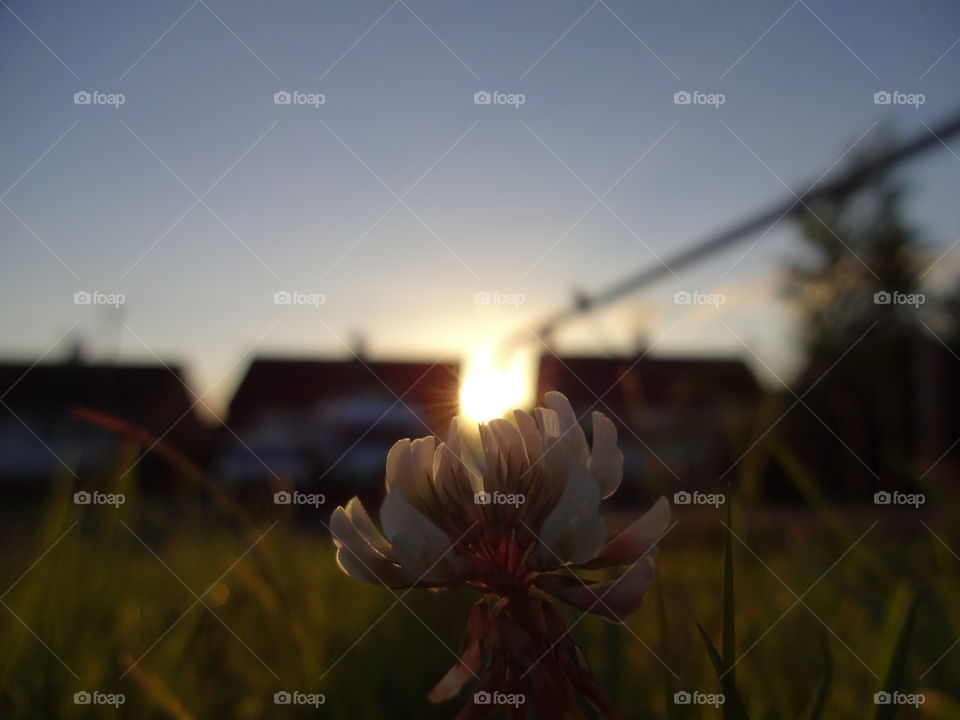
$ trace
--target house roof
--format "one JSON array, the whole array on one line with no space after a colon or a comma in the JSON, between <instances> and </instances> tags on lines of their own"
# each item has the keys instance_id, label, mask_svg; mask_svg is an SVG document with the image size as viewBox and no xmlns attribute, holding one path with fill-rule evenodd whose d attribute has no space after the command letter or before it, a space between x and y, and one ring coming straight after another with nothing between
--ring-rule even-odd
<instances>
[{"instance_id":1,"label":"house roof","mask_svg":"<svg viewBox=\"0 0 960 720\"><path fill-rule=\"evenodd\" d=\"M382 396L392 402L398 397L416 411L424 413L424 420L436 430L442 430L457 411L458 364L405 361L316 360L275 358L256 358L250 365L230 404L228 421L232 427L241 427L265 411L278 410L306 409L323 400L347 396Z\"/></svg>"},{"instance_id":2,"label":"house roof","mask_svg":"<svg viewBox=\"0 0 960 720\"><path fill-rule=\"evenodd\" d=\"M538 400L548 390L558 390L566 394L575 408L595 405L601 410L606 406L614 413L625 418L629 411L638 407L660 407L733 401L748 402L756 398L761 390L756 378L745 363L740 359L713 358L587 357L580 356L560 357L551 354L541 356L538 383Z\"/></svg>"},{"instance_id":3,"label":"house roof","mask_svg":"<svg viewBox=\"0 0 960 720\"><path fill-rule=\"evenodd\" d=\"M194 410L195 399L185 386L183 373L179 366L115 364L90 364L75 362L44 364L0 362L0 396L11 411L41 433L47 424L74 420L71 410L77 406L93 409L143 428L156 435L164 434L173 427L166 439L178 445L192 445L197 442L197 430L203 426Z\"/></svg>"},{"instance_id":4,"label":"house roof","mask_svg":"<svg viewBox=\"0 0 960 720\"><path fill-rule=\"evenodd\" d=\"M128 409L135 410L160 404L165 405L189 406L182 370L178 366L95 364L70 363L58 364L0 363L0 394L9 405L27 404L36 408L58 408L70 405L88 405L103 409Z\"/></svg>"}]
</instances>

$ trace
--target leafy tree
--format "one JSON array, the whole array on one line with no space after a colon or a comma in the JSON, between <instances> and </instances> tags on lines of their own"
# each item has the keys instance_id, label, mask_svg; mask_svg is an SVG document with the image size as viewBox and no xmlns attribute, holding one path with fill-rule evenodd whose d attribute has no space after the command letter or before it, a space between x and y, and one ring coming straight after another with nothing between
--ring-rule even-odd
<instances>
[{"instance_id":1,"label":"leafy tree","mask_svg":"<svg viewBox=\"0 0 960 720\"><path fill-rule=\"evenodd\" d=\"M789 264L786 291L799 314L805 366L794 388L807 407L794 409L789 427L809 463L818 469L821 476L860 496L867 486L894 484L912 475L911 460L915 456L916 378L919 346L927 341L921 318L921 249L917 231L905 219L903 210L904 188L886 175L876 175L855 187L806 207L798 217L805 245L803 257Z\"/></svg>"}]
</instances>

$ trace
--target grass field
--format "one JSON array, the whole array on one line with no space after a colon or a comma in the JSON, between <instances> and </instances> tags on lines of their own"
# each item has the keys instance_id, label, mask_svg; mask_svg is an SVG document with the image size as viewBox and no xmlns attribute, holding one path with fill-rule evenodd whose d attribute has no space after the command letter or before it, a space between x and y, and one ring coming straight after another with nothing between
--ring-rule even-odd
<instances>
[{"instance_id":1,"label":"grass field","mask_svg":"<svg viewBox=\"0 0 960 720\"><path fill-rule=\"evenodd\" d=\"M470 591L390 591L358 583L339 573L322 521L306 522L269 502L247 503L249 526L192 488L160 501L141 498L132 482L103 490L126 493L121 507L74 505L70 483L56 482L45 500L5 508L0 566L4 608L0 608L0 717L7 718L385 718L452 718L464 699L434 707L425 695L454 661L468 610L477 597ZM735 498L730 538L734 612L725 612L725 510L675 508L676 524L661 543L657 583L639 614L624 627L565 611L574 636L627 718L684 718L732 716L733 708L676 704L675 692L730 693L720 682L696 623L701 623L726 668L734 657L736 690L751 719L817 717L814 698L823 690L821 718L913 717L960 718L960 613L960 535L949 515L851 511L823 506L816 511L774 512ZM921 708L874 705L874 693L884 687L925 695ZM321 707L274 705L275 691L323 694ZM75 704L75 692L123 693L121 707ZM735 620L736 641L724 651L723 626ZM916 597L915 622L906 622Z\"/></svg>"}]
</instances>

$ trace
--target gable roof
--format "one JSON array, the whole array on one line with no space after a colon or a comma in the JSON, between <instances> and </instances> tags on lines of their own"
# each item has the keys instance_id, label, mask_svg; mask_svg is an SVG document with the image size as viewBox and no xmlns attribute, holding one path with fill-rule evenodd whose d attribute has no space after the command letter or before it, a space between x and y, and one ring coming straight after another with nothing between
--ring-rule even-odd
<instances>
[{"instance_id":1,"label":"gable roof","mask_svg":"<svg viewBox=\"0 0 960 720\"><path fill-rule=\"evenodd\" d=\"M174 419L190 407L194 400L184 385L183 373L179 366L147 365L86 364L72 362L60 364L7 363L0 363L0 396L15 412L19 409L45 413L65 411L76 405L86 406L135 421L153 417L170 416Z\"/></svg>"},{"instance_id":2,"label":"gable roof","mask_svg":"<svg viewBox=\"0 0 960 720\"><path fill-rule=\"evenodd\" d=\"M540 357L538 384L538 401L547 390L558 390L567 395L574 407L590 407L596 403L596 408L602 410L604 405L625 419L627 411L640 407L663 407L687 404L703 404L752 401L758 397L761 389L754 375L742 360L723 358L586 357L582 356L558 357L552 354L545 354Z\"/></svg>"},{"instance_id":3,"label":"gable roof","mask_svg":"<svg viewBox=\"0 0 960 720\"><path fill-rule=\"evenodd\" d=\"M442 430L457 411L459 365L452 363L438 363L407 361L361 361L356 359L326 360L275 358L257 358L252 361L229 406L229 424L240 428L265 411L306 409L323 400L348 397L369 396L382 397L392 402L399 398L416 412L423 412L425 421L435 430Z\"/></svg>"}]
</instances>

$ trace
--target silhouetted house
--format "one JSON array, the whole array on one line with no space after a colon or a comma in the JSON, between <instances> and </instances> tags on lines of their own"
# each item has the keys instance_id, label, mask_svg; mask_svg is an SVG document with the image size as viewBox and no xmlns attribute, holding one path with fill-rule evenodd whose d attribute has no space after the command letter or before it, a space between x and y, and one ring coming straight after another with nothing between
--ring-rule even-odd
<instances>
[{"instance_id":1,"label":"silhouetted house","mask_svg":"<svg viewBox=\"0 0 960 720\"><path fill-rule=\"evenodd\" d=\"M263 481L279 476L305 486L319 485L325 493L342 482L351 488L378 488L382 483L386 452L397 439L443 433L457 409L458 366L454 364L434 364L421 362L275 359L261 358L253 361L230 403L227 425L215 469L218 476L235 483Z\"/></svg>"},{"instance_id":2,"label":"silhouetted house","mask_svg":"<svg viewBox=\"0 0 960 720\"><path fill-rule=\"evenodd\" d=\"M744 437L762 391L750 369L741 360L708 358L594 357L558 357L551 354L541 356L538 384L538 401L547 390L559 390L567 396L578 414L589 437L591 424L588 410L602 411L617 425L620 445L625 457L625 480L622 495L683 489L702 489L714 486L744 448Z\"/></svg>"},{"instance_id":3,"label":"silhouetted house","mask_svg":"<svg viewBox=\"0 0 960 720\"><path fill-rule=\"evenodd\" d=\"M72 411L77 406L92 409L144 429L185 453L196 458L202 454L206 440L206 427L193 411L194 399L185 386L181 369L159 365L122 365L70 362L61 364L0 363L0 482L29 482L46 481L69 468L82 477L108 471L125 470L118 456L121 439L116 433L78 418ZM146 476L161 461L148 457L136 467L137 476Z\"/></svg>"}]
</instances>

